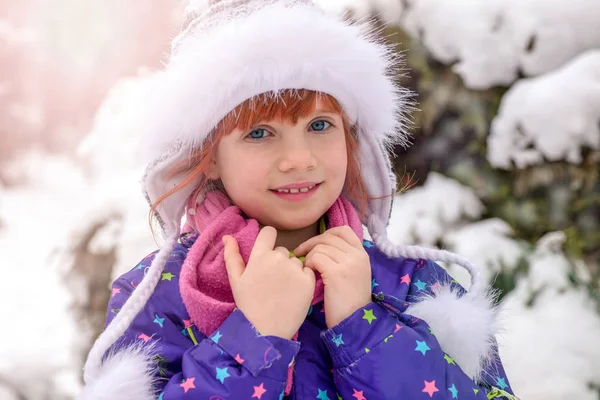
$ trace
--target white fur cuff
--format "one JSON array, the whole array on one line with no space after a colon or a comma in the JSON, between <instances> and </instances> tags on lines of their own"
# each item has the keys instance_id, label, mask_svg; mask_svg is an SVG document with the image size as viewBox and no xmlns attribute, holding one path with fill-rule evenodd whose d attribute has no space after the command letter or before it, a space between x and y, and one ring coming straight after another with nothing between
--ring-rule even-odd
<instances>
[{"instance_id":1,"label":"white fur cuff","mask_svg":"<svg viewBox=\"0 0 600 400\"><path fill-rule=\"evenodd\" d=\"M443 351L452 357L464 372L476 382L481 379L482 374L496 355L495 346L495 336L497 332L496 319L496 309L493 305L494 296L491 291L477 297L467 296L460 296L459 292L447 285L443 285L433 295L425 297L420 301L409 306L406 313L426 321L432 329Z\"/></svg>"},{"instance_id":2,"label":"white fur cuff","mask_svg":"<svg viewBox=\"0 0 600 400\"><path fill-rule=\"evenodd\" d=\"M77 400L156 400L156 395L153 389L153 384L155 372L155 366L152 362L151 348L140 345L121 349L114 353L109 355L103 363L94 379L86 385Z\"/></svg>"}]
</instances>

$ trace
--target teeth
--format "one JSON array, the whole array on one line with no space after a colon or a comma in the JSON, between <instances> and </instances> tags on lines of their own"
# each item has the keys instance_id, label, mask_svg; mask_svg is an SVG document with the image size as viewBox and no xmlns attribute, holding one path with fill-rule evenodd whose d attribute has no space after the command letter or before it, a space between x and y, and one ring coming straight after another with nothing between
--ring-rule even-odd
<instances>
[{"instance_id":1,"label":"teeth","mask_svg":"<svg viewBox=\"0 0 600 400\"><path fill-rule=\"evenodd\" d=\"M311 186L299 189L278 189L277 191L281 193L293 193L291 194L300 193L298 192L303 193L307 192L313 188L314 188L315 185Z\"/></svg>"}]
</instances>

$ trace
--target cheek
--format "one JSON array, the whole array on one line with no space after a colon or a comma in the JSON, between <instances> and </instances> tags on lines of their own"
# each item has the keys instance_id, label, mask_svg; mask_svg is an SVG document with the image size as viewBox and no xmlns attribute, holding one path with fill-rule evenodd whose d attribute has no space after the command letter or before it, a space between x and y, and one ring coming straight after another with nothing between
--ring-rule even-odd
<instances>
[{"instance_id":1,"label":"cheek","mask_svg":"<svg viewBox=\"0 0 600 400\"><path fill-rule=\"evenodd\" d=\"M335 142L321 148L321 159L329 172L335 174L336 178L345 179L347 168L347 152L345 143L345 139L341 140L336 140Z\"/></svg>"},{"instance_id":2,"label":"cheek","mask_svg":"<svg viewBox=\"0 0 600 400\"><path fill-rule=\"evenodd\" d=\"M242 190L254 187L264 185L265 175L265 160L260 158L254 157L251 152L232 151L227 154L221 169L221 178L226 188L233 190Z\"/></svg>"}]
</instances>

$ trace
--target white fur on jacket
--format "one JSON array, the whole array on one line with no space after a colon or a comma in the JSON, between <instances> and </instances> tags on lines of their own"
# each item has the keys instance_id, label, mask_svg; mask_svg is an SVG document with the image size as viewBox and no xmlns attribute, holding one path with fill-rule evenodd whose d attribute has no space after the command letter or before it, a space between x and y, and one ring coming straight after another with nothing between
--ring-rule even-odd
<instances>
[{"instance_id":1,"label":"white fur on jacket","mask_svg":"<svg viewBox=\"0 0 600 400\"><path fill-rule=\"evenodd\" d=\"M498 332L498 326L496 320L497 309L494 305L495 294L489 291L475 297L461 297L459 291L448 285L443 285L431 295L425 296L422 300L409 305L405 313L421 319L427 322L431 328L442 349L453 358L465 374L478 383L483 377L482 375L497 355L495 343L495 337Z\"/></svg>"},{"instance_id":2,"label":"white fur on jacket","mask_svg":"<svg viewBox=\"0 0 600 400\"><path fill-rule=\"evenodd\" d=\"M154 347L138 344L128 347L124 347L115 352L109 353L102 365L96 378L86 384L78 398L80 400L155 400L157 396L154 384L156 380L156 366L152 359Z\"/></svg>"},{"instance_id":3,"label":"white fur on jacket","mask_svg":"<svg viewBox=\"0 0 600 400\"><path fill-rule=\"evenodd\" d=\"M494 336L496 332L495 316L496 312L492 304L492 296L487 296L478 298L459 296L457 291L442 285L433 295L409 306L406 313L426 321L430 326L443 351L452 357L460 368L475 381L479 380L495 355ZM139 347L127 348L109 357L102 365L97 379L87 385L79 400L155 400L158 394L151 390L155 375L150 358L151 353Z\"/></svg>"}]
</instances>

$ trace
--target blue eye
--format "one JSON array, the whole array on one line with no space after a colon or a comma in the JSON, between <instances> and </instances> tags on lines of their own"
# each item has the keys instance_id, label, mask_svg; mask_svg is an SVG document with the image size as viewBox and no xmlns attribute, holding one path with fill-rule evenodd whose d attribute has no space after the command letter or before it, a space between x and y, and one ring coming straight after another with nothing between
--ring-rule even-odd
<instances>
[{"instance_id":1,"label":"blue eye","mask_svg":"<svg viewBox=\"0 0 600 400\"><path fill-rule=\"evenodd\" d=\"M324 120L317 120L311 124L311 129L315 131L323 131L330 127L331 125L330 123Z\"/></svg>"},{"instance_id":2,"label":"blue eye","mask_svg":"<svg viewBox=\"0 0 600 400\"><path fill-rule=\"evenodd\" d=\"M256 129L250 132L247 137L251 138L252 139L263 139L268 136L268 131L264 129L260 128L258 129Z\"/></svg>"}]
</instances>

